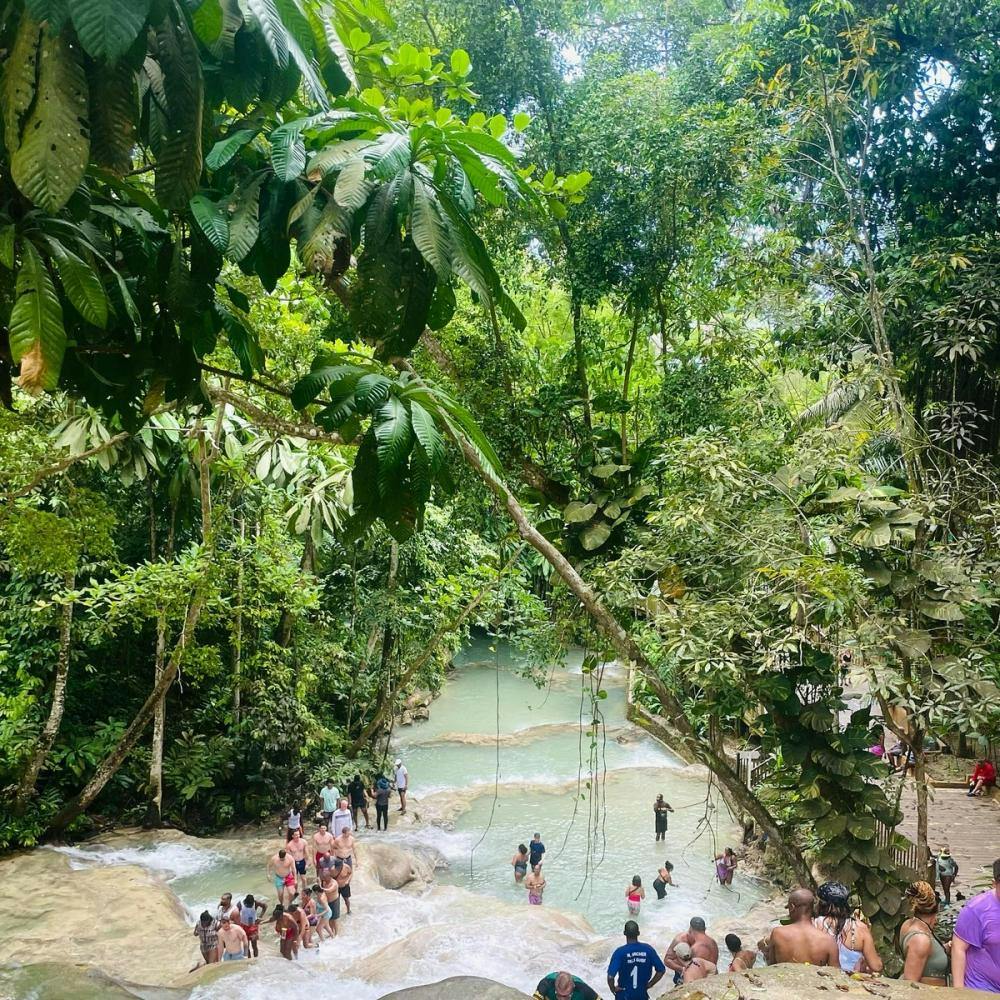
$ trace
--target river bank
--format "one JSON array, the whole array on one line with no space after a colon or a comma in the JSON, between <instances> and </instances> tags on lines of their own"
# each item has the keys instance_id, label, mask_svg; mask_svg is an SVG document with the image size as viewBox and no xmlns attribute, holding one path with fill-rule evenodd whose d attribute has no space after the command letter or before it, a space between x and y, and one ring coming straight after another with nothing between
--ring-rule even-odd
<instances>
[{"instance_id":1,"label":"river bank","mask_svg":"<svg viewBox=\"0 0 1000 1000\"><path fill-rule=\"evenodd\" d=\"M573 656L539 688L519 674L514 659L488 657L475 645L465 653L427 719L406 727L394 746L411 771L410 810L405 818L392 808L389 833L359 830L352 916L340 920L341 936L292 964L277 958L270 932L264 933L258 962L190 974L199 957L191 927L197 912L214 907L222 891L267 897L273 892L263 868L277 845L274 830L242 830L216 838L194 838L172 831L124 831L69 848L43 848L0 861L0 876L26 908L0 916L0 935L16 942L9 958L19 963L48 963L6 972L7 996L45 996L30 985L62 966L86 988L116 983L115 989L181 990L188 998L265 998L296 987L309 991L332 976L359 1000L371 1000L457 976L478 976L529 995L542 974L564 966L599 984L626 917L624 886L638 872L648 887L666 856L674 862L677 885L662 902L650 890L639 917L644 937L662 949L693 915L703 916L719 939L731 930L755 941L769 921L766 885L741 873L733 889L714 882L712 853L740 833L698 767L689 767L625 719L624 677L609 667L603 699L588 698L589 682ZM545 905L533 908L513 881L510 860L516 845L538 830L547 844ZM653 840L652 800L661 791L674 808L666 843ZM596 713L598 739L589 739Z\"/></svg>"}]
</instances>

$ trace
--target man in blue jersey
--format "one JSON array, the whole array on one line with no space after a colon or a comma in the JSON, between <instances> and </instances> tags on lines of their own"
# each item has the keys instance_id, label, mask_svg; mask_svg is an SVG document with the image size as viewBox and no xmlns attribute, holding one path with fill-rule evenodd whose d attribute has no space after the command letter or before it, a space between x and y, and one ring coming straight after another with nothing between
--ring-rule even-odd
<instances>
[{"instance_id":1,"label":"man in blue jersey","mask_svg":"<svg viewBox=\"0 0 1000 1000\"><path fill-rule=\"evenodd\" d=\"M660 981L666 971L665 966L653 946L638 941L639 927L635 920L629 920L624 927L626 943L615 950L610 961L607 978L608 984L617 1000L648 1000L650 988Z\"/></svg>"}]
</instances>

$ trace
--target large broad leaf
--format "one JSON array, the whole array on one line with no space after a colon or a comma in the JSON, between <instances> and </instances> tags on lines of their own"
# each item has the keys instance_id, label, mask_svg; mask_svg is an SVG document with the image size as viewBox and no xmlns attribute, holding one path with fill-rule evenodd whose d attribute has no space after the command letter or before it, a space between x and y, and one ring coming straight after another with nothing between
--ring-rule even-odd
<instances>
[{"instance_id":1,"label":"large broad leaf","mask_svg":"<svg viewBox=\"0 0 1000 1000\"><path fill-rule=\"evenodd\" d=\"M229 245L225 255L231 260L238 263L244 259L256 242L259 234L259 208L260 192L264 177L258 176L242 187L236 192L229 222Z\"/></svg>"},{"instance_id":2,"label":"large broad leaf","mask_svg":"<svg viewBox=\"0 0 1000 1000\"><path fill-rule=\"evenodd\" d=\"M229 245L230 235L228 214L224 204L214 202L206 196L199 194L190 200L190 210L199 227L215 249L222 253L226 251Z\"/></svg>"},{"instance_id":3,"label":"large broad leaf","mask_svg":"<svg viewBox=\"0 0 1000 1000\"><path fill-rule=\"evenodd\" d=\"M156 34L167 102L167 129L158 154L155 170L155 187L157 199L168 209L182 209L197 191L202 171L202 135L203 89L201 61L196 45L184 20L175 25L168 17L157 28Z\"/></svg>"},{"instance_id":4,"label":"large broad leaf","mask_svg":"<svg viewBox=\"0 0 1000 1000\"><path fill-rule=\"evenodd\" d=\"M381 407L388 399L390 395L392 384L390 380L379 373L370 373L361 377L356 386L355 393L355 402L358 410L363 413L373 413Z\"/></svg>"},{"instance_id":5,"label":"large broad leaf","mask_svg":"<svg viewBox=\"0 0 1000 1000\"><path fill-rule=\"evenodd\" d=\"M582 523L591 519L598 509L597 504L574 501L569 504L563 511L563 520L568 523Z\"/></svg>"},{"instance_id":6,"label":"large broad leaf","mask_svg":"<svg viewBox=\"0 0 1000 1000\"><path fill-rule=\"evenodd\" d=\"M890 544L892 537L892 528L888 521L883 518L877 518L867 525L859 528L852 534L851 541L858 546L868 548L883 548Z\"/></svg>"},{"instance_id":7,"label":"large broad leaf","mask_svg":"<svg viewBox=\"0 0 1000 1000\"><path fill-rule=\"evenodd\" d=\"M289 56L288 33L278 14L274 0L245 0L246 8L251 14L256 22L267 45L277 65L281 68L287 66Z\"/></svg>"},{"instance_id":8,"label":"large broad leaf","mask_svg":"<svg viewBox=\"0 0 1000 1000\"><path fill-rule=\"evenodd\" d=\"M94 162L120 177L128 173L132 166L132 156L136 141L138 94L136 72L124 62L120 62L113 69L92 63L88 73L90 92L90 123L91 157Z\"/></svg>"},{"instance_id":9,"label":"large broad leaf","mask_svg":"<svg viewBox=\"0 0 1000 1000\"><path fill-rule=\"evenodd\" d=\"M303 77L306 88L316 105L323 108L329 107L327 93L318 73L318 65L313 59L311 54L315 44L315 40L312 29L299 0L274 0L275 6L287 31L286 40L289 53Z\"/></svg>"},{"instance_id":10,"label":"large broad leaf","mask_svg":"<svg viewBox=\"0 0 1000 1000\"><path fill-rule=\"evenodd\" d=\"M444 439L437 427L431 414L416 401L411 401L410 405L411 421L415 435L426 457L430 475L434 477L443 466L445 457L445 446Z\"/></svg>"},{"instance_id":11,"label":"large broad leaf","mask_svg":"<svg viewBox=\"0 0 1000 1000\"><path fill-rule=\"evenodd\" d=\"M919 611L925 616L934 620L947 622L960 621L964 620L965 616L959 604L948 601L938 601L926 599L919 602Z\"/></svg>"},{"instance_id":12,"label":"large broad leaf","mask_svg":"<svg viewBox=\"0 0 1000 1000\"><path fill-rule=\"evenodd\" d=\"M324 389L343 380L353 378L350 388L352 392L359 379L365 374L365 369L355 365L346 364L331 364L321 363L308 374L298 381L292 390L291 399L292 405L297 409L302 409L314 401Z\"/></svg>"},{"instance_id":13,"label":"large broad leaf","mask_svg":"<svg viewBox=\"0 0 1000 1000\"><path fill-rule=\"evenodd\" d=\"M403 402L397 396L390 396L375 413L373 424L377 447L378 463L378 480L379 494L383 499L395 489L405 470L405 464L413 443L414 437L409 411Z\"/></svg>"},{"instance_id":14,"label":"large broad leaf","mask_svg":"<svg viewBox=\"0 0 1000 1000\"><path fill-rule=\"evenodd\" d=\"M581 544L585 550L590 551L595 550L605 544L609 538L612 530L611 525L604 521L599 521L587 527L581 534L580 537Z\"/></svg>"},{"instance_id":15,"label":"large broad leaf","mask_svg":"<svg viewBox=\"0 0 1000 1000\"><path fill-rule=\"evenodd\" d=\"M205 165L210 171L215 171L226 165L248 144L257 136L259 130L253 129L241 129L232 133L215 144L205 159Z\"/></svg>"},{"instance_id":16,"label":"large broad leaf","mask_svg":"<svg viewBox=\"0 0 1000 1000\"><path fill-rule=\"evenodd\" d=\"M56 241L50 241L60 280L67 297L80 315L91 324L102 328L106 326L108 314L108 300L99 276L88 263Z\"/></svg>"},{"instance_id":17,"label":"large broad leaf","mask_svg":"<svg viewBox=\"0 0 1000 1000\"><path fill-rule=\"evenodd\" d=\"M442 218L435 192L416 174L414 178L411 217L411 237L414 243L427 262L434 270L440 282L447 282L451 272L452 247L448 229Z\"/></svg>"},{"instance_id":18,"label":"large broad leaf","mask_svg":"<svg viewBox=\"0 0 1000 1000\"><path fill-rule=\"evenodd\" d=\"M69 11L68 4L71 0L25 0L25 9L29 16L39 23L44 22L53 33L59 33L69 18Z\"/></svg>"},{"instance_id":19,"label":"large broad leaf","mask_svg":"<svg viewBox=\"0 0 1000 1000\"><path fill-rule=\"evenodd\" d=\"M245 376L249 378L256 372L263 371L265 366L265 356L256 334L249 329L234 315L228 309L220 308L217 303L217 309L221 316L230 347L240 363L241 370Z\"/></svg>"},{"instance_id":20,"label":"large broad leaf","mask_svg":"<svg viewBox=\"0 0 1000 1000\"><path fill-rule=\"evenodd\" d=\"M339 172L334 189L334 198L339 205L348 211L353 212L360 208L366 201L372 189L372 184L366 178L366 165L363 159L357 158L348 162Z\"/></svg>"},{"instance_id":21,"label":"large broad leaf","mask_svg":"<svg viewBox=\"0 0 1000 1000\"><path fill-rule=\"evenodd\" d=\"M892 642L907 659L916 659L927 655L931 647L932 639L930 633L924 630L918 630L902 628L897 628L892 631L890 638Z\"/></svg>"},{"instance_id":22,"label":"large broad leaf","mask_svg":"<svg viewBox=\"0 0 1000 1000\"><path fill-rule=\"evenodd\" d=\"M88 88L78 49L71 46L66 35L53 36L44 31L41 41L36 99L25 122L21 142L11 158L11 175L21 192L38 206L51 213L59 211L66 203L81 181L89 160L90 144L86 123L88 116Z\"/></svg>"},{"instance_id":23,"label":"large broad leaf","mask_svg":"<svg viewBox=\"0 0 1000 1000\"><path fill-rule=\"evenodd\" d=\"M25 244L22 263L16 282L16 299L9 321L9 342L13 360L21 366L19 383L26 390L32 392L56 388L67 343L61 306L51 277L45 264L32 245Z\"/></svg>"},{"instance_id":24,"label":"large broad leaf","mask_svg":"<svg viewBox=\"0 0 1000 1000\"><path fill-rule=\"evenodd\" d=\"M306 163L306 155L305 144L302 138L302 132L307 124L307 120L300 120L284 124L273 131L269 137L271 163L276 176L280 180L286 182L294 180L302 173Z\"/></svg>"},{"instance_id":25,"label":"large broad leaf","mask_svg":"<svg viewBox=\"0 0 1000 1000\"><path fill-rule=\"evenodd\" d=\"M34 101L38 67L40 24L27 16L21 16L12 50L4 63L2 80L0 84L0 100L2 104L4 127L4 140L9 153L13 153L20 143L23 121Z\"/></svg>"},{"instance_id":26,"label":"large broad leaf","mask_svg":"<svg viewBox=\"0 0 1000 1000\"><path fill-rule=\"evenodd\" d=\"M863 840L870 840L874 838L876 833L876 824L873 817L865 814L854 815L849 817L847 823L847 828L852 835Z\"/></svg>"},{"instance_id":27,"label":"large broad leaf","mask_svg":"<svg viewBox=\"0 0 1000 1000\"><path fill-rule=\"evenodd\" d=\"M72 21L76 34L87 53L97 59L113 62L128 50L143 28L150 10L151 0L71 0L70 4Z\"/></svg>"}]
</instances>

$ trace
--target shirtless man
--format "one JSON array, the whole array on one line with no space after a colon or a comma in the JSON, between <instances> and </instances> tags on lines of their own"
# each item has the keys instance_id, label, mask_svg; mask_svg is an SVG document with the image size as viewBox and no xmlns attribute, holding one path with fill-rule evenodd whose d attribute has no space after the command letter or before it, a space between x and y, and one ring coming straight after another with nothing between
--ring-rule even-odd
<instances>
[{"instance_id":1,"label":"shirtless man","mask_svg":"<svg viewBox=\"0 0 1000 1000\"><path fill-rule=\"evenodd\" d=\"M353 866L349 861L337 859L334 864L335 879L337 883L339 891L339 899L342 900L347 914L351 914L351 880L353 876Z\"/></svg>"},{"instance_id":2,"label":"shirtless man","mask_svg":"<svg viewBox=\"0 0 1000 1000\"><path fill-rule=\"evenodd\" d=\"M340 860L353 865L354 861L353 853L355 848L355 839L349 826L343 828L340 833L334 840L332 848L333 857Z\"/></svg>"},{"instance_id":3,"label":"shirtless man","mask_svg":"<svg viewBox=\"0 0 1000 1000\"><path fill-rule=\"evenodd\" d=\"M837 968L840 966L837 939L825 931L815 926L812 921L814 900L813 893L807 889L801 888L793 891L789 896L787 906L790 918L790 924L774 927L762 949L768 965L783 963L807 964Z\"/></svg>"},{"instance_id":4,"label":"shirtless man","mask_svg":"<svg viewBox=\"0 0 1000 1000\"><path fill-rule=\"evenodd\" d=\"M544 891L547 883L541 872L541 863L533 865L531 872L524 880L524 885L528 893L528 903L531 905L541 905Z\"/></svg>"},{"instance_id":5,"label":"shirtless man","mask_svg":"<svg viewBox=\"0 0 1000 1000\"><path fill-rule=\"evenodd\" d=\"M338 932L337 923L340 918L341 909L340 894L340 889L332 867L324 867L321 863L320 876L321 891L325 894L331 911L330 926L335 936ZM323 860L330 860L328 856Z\"/></svg>"},{"instance_id":6,"label":"shirtless man","mask_svg":"<svg viewBox=\"0 0 1000 1000\"><path fill-rule=\"evenodd\" d=\"M676 949L679 944L684 944L690 948L693 957L704 960L713 966L717 965L719 952L717 941L706 934L706 925L703 918L695 917L690 920L688 931L676 935L664 956L664 964L675 973L674 978L675 986L683 981L683 976L688 966L677 955Z\"/></svg>"},{"instance_id":7,"label":"shirtless man","mask_svg":"<svg viewBox=\"0 0 1000 1000\"><path fill-rule=\"evenodd\" d=\"M285 912L283 906L279 904L274 909L274 917L275 929L279 939L281 957L291 961L297 953L298 940L301 935L301 931L297 919Z\"/></svg>"},{"instance_id":8,"label":"shirtless man","mask_svg":"<svg viewBox=\"0 0 1000 1000\"><path fill-rule=\"evenodd\" d=\"M733 934L727 934L725 938L726 947L730 951L732 958L728 968L728 972L742 972L753 968L757 958L757 952L744 948L740 936Z\"/></svg>"},{"instance_id":9,"label":"shirtless man","mask_svg":"<svg viewBox=\"0 0 1000 1000\"><path fill-rule=\"evenodd\" d=\"M319 827L317 831L312 838L312 842L314 850L314 861L318 877L319 874L319 866L320 856L324 854L330 854L333 848L334 838L329 832L326 823L322 823Z\"/></svg>"},{"instance_id":10,"label":"shirtless man","mask_svg":"<svg viewBox=\"0 0 1000 1000\"><path fill-rule=\"evenodd\" d=\"M293 898L296 882L295 862L284 848L280 848L269 860L267 866L267 874L272 875L279 903L287 904Z\"/></svg>"},{"instance_id":11,"label":"shirtless man","mask_svg":"<svg viewBox=\"0 0 1000 1000\"><path fill-rule=\"evenodd\" d=\"M681 982L687 983L706 978L717 973L717 965L705 958L694 956L692 947L683 941L679 941L674 947L674 955L681 966Z\"/></svg>"},{"instance_id":12,"label":"shirtless man","mask_svg":"<svg viewBox=\"0 0 1000 1000\"><path fill-rule=\"evenodd\" d=\"M228 914L222 917L218 933L218 948L219 960L223 962L246 959L248 954L248 942L246 934L241 926L233 922Z\"/></svg>"},{"instance_id":13,"label":"shirtless man","mask_svg":"<svg viewBox=\"0 0 1000 1000\"><path fill-rule=\"evenodd\" d=\"M296 886L300 891L306 886L307 856L308 844L301 834L300 830L294 829L290 840L285 845L286 852L293 859L296 876Z\"/></svg>"}]
</instances>

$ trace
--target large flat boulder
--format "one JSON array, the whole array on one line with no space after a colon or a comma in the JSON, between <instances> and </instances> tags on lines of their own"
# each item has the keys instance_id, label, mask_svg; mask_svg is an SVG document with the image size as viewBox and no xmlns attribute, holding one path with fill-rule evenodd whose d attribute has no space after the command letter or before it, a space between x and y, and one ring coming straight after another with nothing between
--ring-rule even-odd
<instances>
[{"instance_id":1,"label":"large flat boulder","mask_svg":"<svg viewBox=\"0 0 1000 1000\"><path fill-rule=\"evenodd\" d=\"M749 973L725 973L677 988L668 994L671 1000L733 1000L737 998L758 998L765 1000L829 1000L842 997L870 1000L874 997L883 1000L971 1000L978 997L984 1000L992 995L980 991L933 987L874 976L848 975L838 970L822 969L811 966L785 964L767 968L756 969Z\"/></svg>"},{"instance_id":2,"label":"large flat boulder","mask_svg":"<svg viewBox=\"0 0 1000 1000\"><path fill-rule=\"evenodd\" d=\"M434 984L404 989L384 995L382 1000L437 1000L526 1000L527 995L516 990L489 980L472 977L453 977Z\"/></svg>"}]
</instances>

